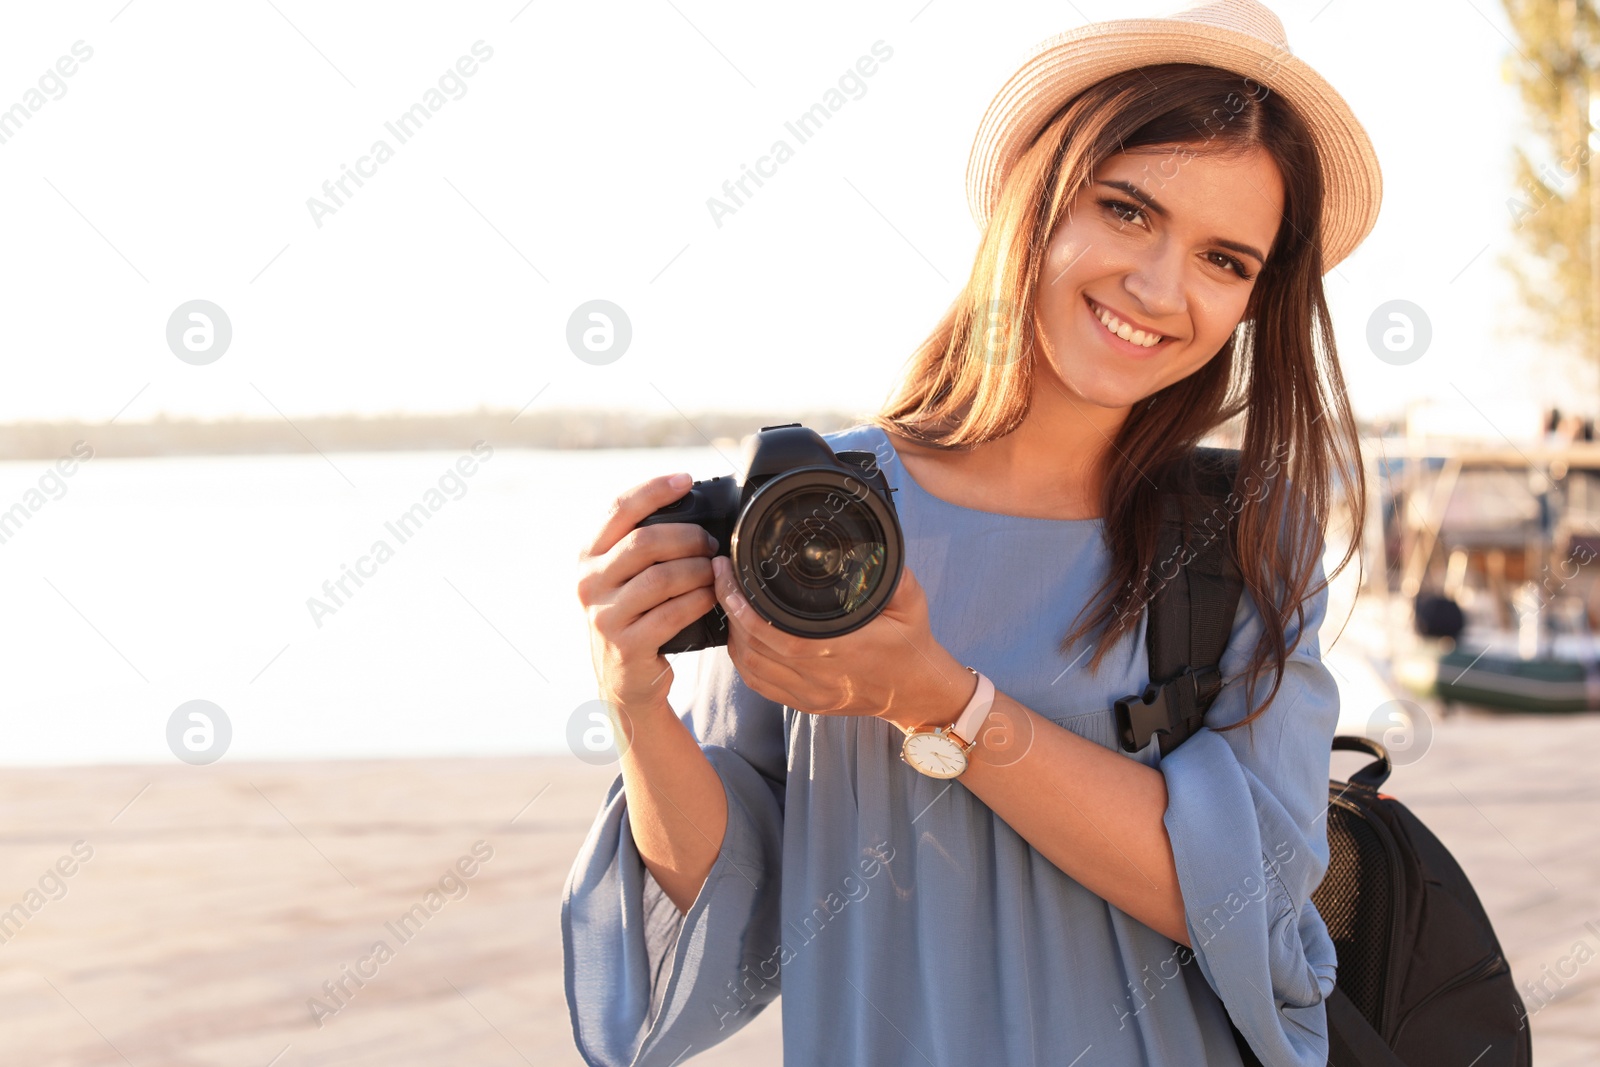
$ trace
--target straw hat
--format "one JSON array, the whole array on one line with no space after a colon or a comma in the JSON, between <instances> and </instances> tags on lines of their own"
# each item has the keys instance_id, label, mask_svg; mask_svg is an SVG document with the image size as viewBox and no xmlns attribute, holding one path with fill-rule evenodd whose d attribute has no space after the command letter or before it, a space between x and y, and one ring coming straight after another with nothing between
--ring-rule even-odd
<instances>
[{"instance_id":1,"label":"straw hat","mask_svg":"<svg viewBox=\"0 0 1600 1067\"><path fill-rule=\"evenodd\" d=\"M1034 140L1044 124L1074 95L1108 76L1142 66L1178 62L1205 64L1242 74L1285 98L1311 129L1321 161L1325 190L1322 237L1325 272L1331 270L1367 236L1377 220L1382 192L1381 172L1372 144L1346 102L1327 81L1291 53L1281 21L1270 9L1255 0L1204 0L1161 17L1095 22L1050 38L1035 47L990 103L981 121L971 149L966 178L968 203L980 230L986 227L1010 168Z\"/></svg>"}]
</instances>

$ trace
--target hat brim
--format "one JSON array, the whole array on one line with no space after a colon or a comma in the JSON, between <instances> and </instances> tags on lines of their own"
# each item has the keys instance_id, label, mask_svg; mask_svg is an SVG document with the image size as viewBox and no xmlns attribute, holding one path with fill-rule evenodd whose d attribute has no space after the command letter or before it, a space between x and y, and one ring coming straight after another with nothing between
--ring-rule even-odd
<instances>
[{"instance_id":1,"label":"hat brim","mask_svg":"<svg viewBox=\"0 0 1600 1067\"><path fill-rule=\"evenodd\" d=\"M1310 128L1320 160L1325 194L1322 229L1323 269L1329 271L1352 252L1375 226L1382 200L1382 174L1369 136L1339 93L1313 69L1287 51L1279 52L1260 38L1225 28L1171 19L1128 19L1092 23L1050 38L1037 47L994 97L979 124L969 156L966 184L969 207L980 229L986 228L1010 168L1034 140L1045 122L1076 94L1107 77L1128 70L1165 63L1193 63L1218 67L1248 78L1285 98Z\"/></svg>"}]
</instances>

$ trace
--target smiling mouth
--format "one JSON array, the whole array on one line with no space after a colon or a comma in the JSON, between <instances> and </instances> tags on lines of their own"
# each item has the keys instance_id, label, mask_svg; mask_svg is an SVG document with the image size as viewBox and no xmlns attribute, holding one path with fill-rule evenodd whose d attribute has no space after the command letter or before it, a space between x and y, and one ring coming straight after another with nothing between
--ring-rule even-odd
<instances>
[{"instance_id":1,"label":"smiling mouth","mask_svg":"<svg viewBox=\"0 0 1600 1067\"><path fill-rule=\"evenodd\" d=\"M1085 295L1085 301L1092 315L1099 321L1106 332L1125 342L1146 350L1152 350L1172 339L1168 336L1150 333L1134 328L1123 322L1108 310L1103 308ZM1114 330L1107 322L1108 318L1117 325Z\"/></svg>"}]
</instances>

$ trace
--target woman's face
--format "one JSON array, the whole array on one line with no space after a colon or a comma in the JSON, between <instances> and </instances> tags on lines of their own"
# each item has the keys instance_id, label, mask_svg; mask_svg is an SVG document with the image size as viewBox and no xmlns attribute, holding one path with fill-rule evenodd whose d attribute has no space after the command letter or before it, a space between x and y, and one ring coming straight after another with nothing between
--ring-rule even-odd
<instances>
[{"instance_id":1,"label":"woman's face","mask_svg":"<svg viewBox=\"0 0 1600 1067\"><path fill-rule=\"evenodd\" d=\"M1097 170L1091 184L1080 190L1052 236L1040 276L1037 311L1044 361L1036 370L1053 372L1072 398L1110 409L1124 409L1198 370L1220 350L1238 325L1279 226L1283 205L1283 185L1275 164L1262 148L1228 159L1193 146L1165 146L1114 155ZM1108 313L1133 329L1145 328L1163 338L1151 348L1112 334L1100 319Z\"/></svg>"}]
</instances>

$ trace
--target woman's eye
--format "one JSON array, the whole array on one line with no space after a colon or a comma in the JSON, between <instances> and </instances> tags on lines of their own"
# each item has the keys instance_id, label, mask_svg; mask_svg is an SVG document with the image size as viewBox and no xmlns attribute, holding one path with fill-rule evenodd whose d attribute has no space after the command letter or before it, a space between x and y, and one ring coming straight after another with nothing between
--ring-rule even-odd
<instances>
[{"instance_id":1,"label":"woman's eye","mask_svg":"<svg viewBox=\"0 0 1600 1067\"><path fill-rule=\"evenodd\" d=\"M1143 209L1124 201L1108 198L1100 201L1102 205L1112 211L1117 218L1125 222L1134 222L1136 217L1141 220L1144 214Z\"/></svg>"},{"instance_id":2,"label":"woman's eye","mask_svg":"<svg viewBox=\"0 0 1600 1067\"><path fill-rule=\"evenodd\" d=\"M1244 280L1250 280L1253 276L1237 258L1220 252L1212 252L1207 254L1215 257L1222 262L1213 261L1217 265L1231 270Z\"/></svg>"}]
</instances>

